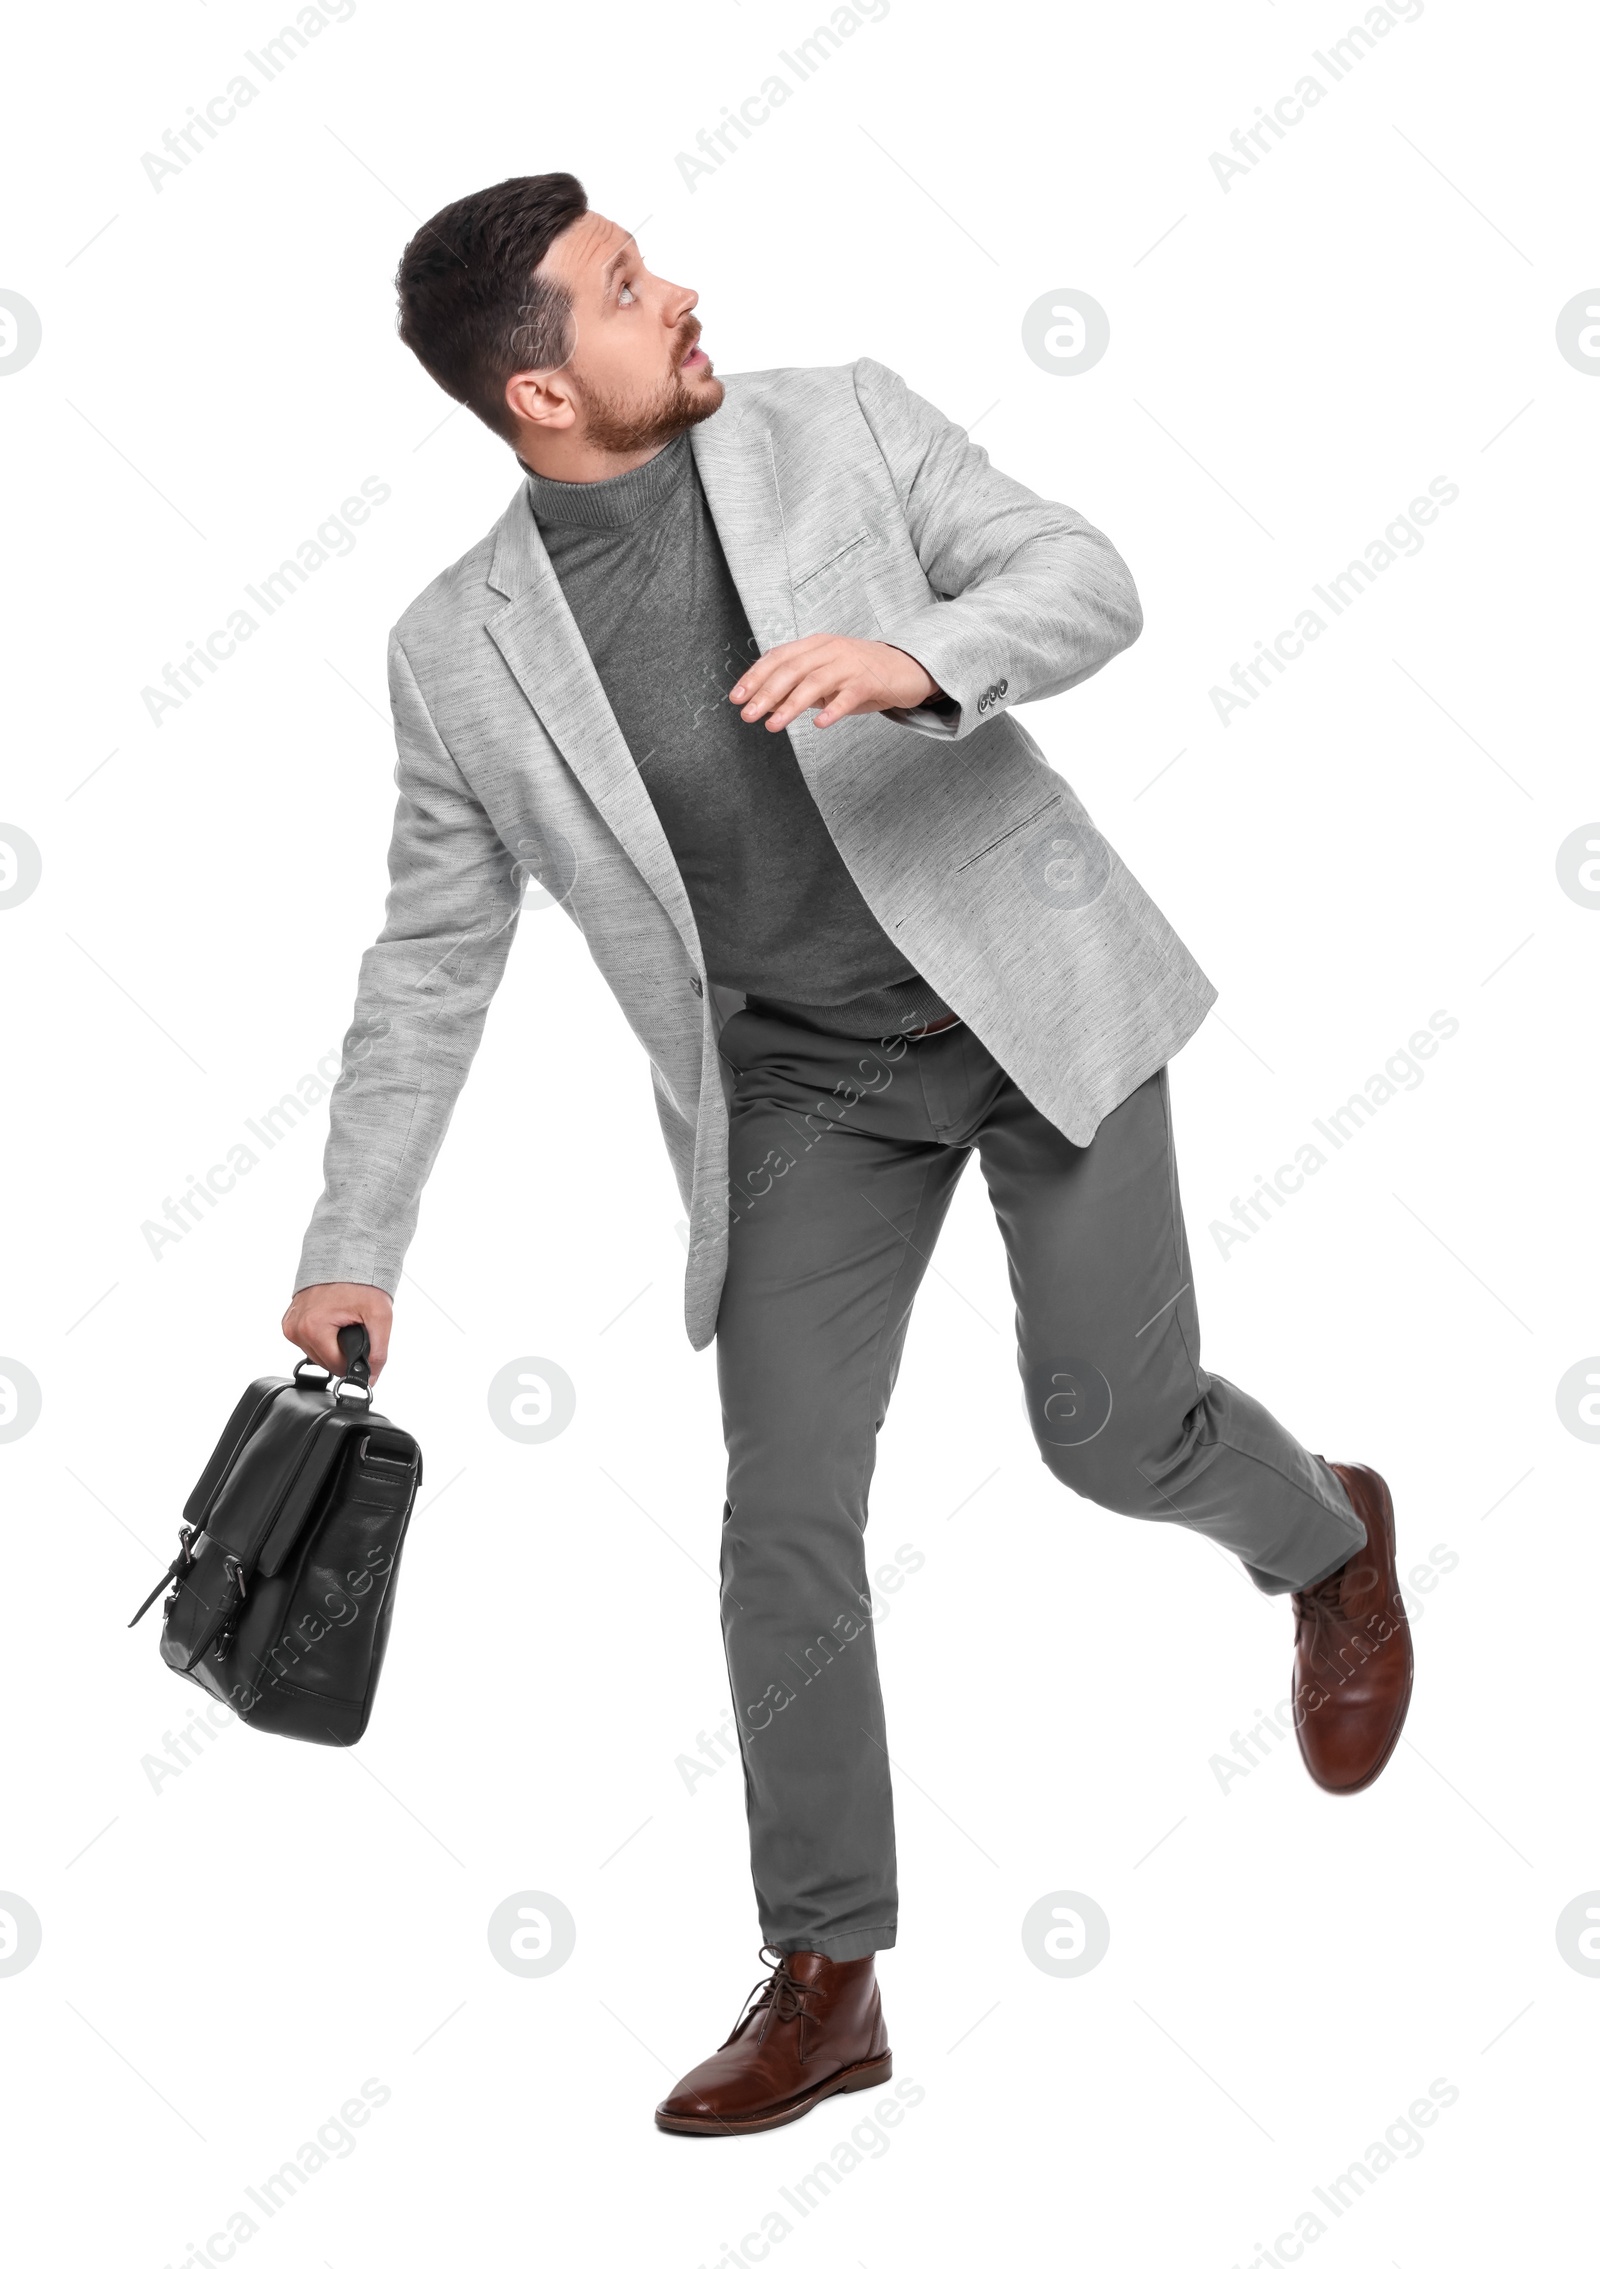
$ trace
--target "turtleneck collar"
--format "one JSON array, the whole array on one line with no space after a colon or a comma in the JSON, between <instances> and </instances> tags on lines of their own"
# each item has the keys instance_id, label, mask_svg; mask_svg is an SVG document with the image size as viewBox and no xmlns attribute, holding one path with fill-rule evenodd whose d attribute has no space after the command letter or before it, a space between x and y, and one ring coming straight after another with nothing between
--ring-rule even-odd
<instances>
[{"instance_id":1,"label":"turtleneck collar","mask_svg":"<svg viewBox=\"0 0 1600 2269\"><path fill-rule=\"evenodd\" d=\"M539 522L617 529L648 515L679 485L690 466L689 435L684 431L644 463L616 476L592 482L571 482L551 479L524 466L531 507Z\"/></svg>"}]
</instances>

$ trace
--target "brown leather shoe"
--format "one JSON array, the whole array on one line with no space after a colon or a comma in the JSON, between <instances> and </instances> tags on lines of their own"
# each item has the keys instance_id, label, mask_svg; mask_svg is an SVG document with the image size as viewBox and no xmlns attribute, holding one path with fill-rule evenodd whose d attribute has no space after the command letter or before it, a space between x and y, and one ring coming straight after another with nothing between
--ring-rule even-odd
<instances>
[{"instance_id":1,"label":"brown leather shoe","mask_svg":"<svg viewBox=\"0 0 1600 2269\"><path fill-rule=\"evenodd\" d=\"M1393 1504L1383 1477L1366 1466L1330 1465L1367 1529L1367 1542L1338 1571L1310 1589L1293 1594L1296 1622L1294 1718L1301 1755L1314 1782L1331 1793L1355 1793L1374 1782L1394 1751L1406 1717L1413 1680L1413 1654L1409 1626L1398 1581Z\"/></svg>"},{"instance_id":2,"label":"brown leather shoe","mask_svg":"<svg viewBox=\"0 0 1600 2269\"><path fill-rule=\"evenodd\" d=\"M796 2120L831 2094L873 2087L892 2077L892 2064L871 1955L840 1963L813 1952L781 1953L765 1946L761 1956L770 1973L755 1989L726 2043L711 2057L690 2071L655 2112L656 2125L669 2131L699 2135L751 2134Z\"/></svg>"}]
</instances>

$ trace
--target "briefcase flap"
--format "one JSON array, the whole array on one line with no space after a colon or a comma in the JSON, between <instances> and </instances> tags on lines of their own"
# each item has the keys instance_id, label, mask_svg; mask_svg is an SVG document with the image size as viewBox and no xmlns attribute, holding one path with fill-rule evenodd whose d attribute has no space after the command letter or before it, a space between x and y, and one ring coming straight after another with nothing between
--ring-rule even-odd
<instances>
[{"instance_id":1,"label":"briefcase flap","mask_svg":"<svg viewBox=\"0 0 1600 2269\"><path fill-rule=\"evenodd\" d=\"M240 1559L247 1573L254 1573L261 1548L281 1518L298 1523L315 1500L349 1431L348 1423L325 1396L294 1394L278 1396L240 1449L215 1500L206 1524L206 1535Z\"/></svg>"},{"instance_id":2,"label":"briefcase flap","mask_svg":"<svg viewBox=\"0 0 1600 2269\"><path fill-rule=\"evenodd\" d=\"M280 1574L314 1510L323 1499L335 1499L340 1506L378 1507L385 1511L401 1511L410 1505L420 1471L420 1454L413 1439L367 1410L340 1415L335 1421L347 1444L347 1463L341 1473L327 1465L321 1491L296 1488L285 1502L256 1558L257 1574L269 1578Z\"/></svg>"},{"instance_id":3,"label":"briefcase flap","mask_svg":"<svg viewBox=\"0 0 1600 2269\"><path fill-rule=\"evenodd\" d=\"M207 1514L231 1463L248 1437L266 1414L272 1402L292 1384L283 1377L264 1377L254 1380L241 1397L222 1432L211 1457L184 1507L183 1524L199 1529L205 1525Z\"/></svg>"}]
</instances>

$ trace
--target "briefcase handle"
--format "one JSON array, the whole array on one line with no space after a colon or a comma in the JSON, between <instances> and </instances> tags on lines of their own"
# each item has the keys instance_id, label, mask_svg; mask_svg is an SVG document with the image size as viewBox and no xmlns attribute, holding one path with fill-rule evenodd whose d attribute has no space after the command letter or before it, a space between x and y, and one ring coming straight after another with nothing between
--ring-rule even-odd
<instances>
[{"instance_id":1,"label":"briefcase handle","mask_svg":"<svg viewBox=\"0 0 1600 2269\"><path fill-rule=\"evenodd\" d=\"M362 1399L368 1408L373 1400L370 1378L370 1344L365 1326L358 1321L340 1328L337 1335L338 1345L347 1366L342 1377L331 1377L321 1364L306 1356L294 1366L293 1379L298 1387L319 1390L331 1385L336 1403L346 1399ZM307 1370L317 1374L307 1379L301 1375Z\"/></svg>"},{"instance_id":2,"label":"briefcase handle","mask_svg":"<svg viewBox=\"0 0 1600 2269\"><path fill-rule=\"evenodd\" d=\"M370 1344L366 1327L358 1321L340 1328L337 1335L339 1348L347 1363L344 1377L333 1384L336 1403L347 1386L359 1390L369 1407L373 1399L370 1381Z\"/></svg>"}]
</instances>

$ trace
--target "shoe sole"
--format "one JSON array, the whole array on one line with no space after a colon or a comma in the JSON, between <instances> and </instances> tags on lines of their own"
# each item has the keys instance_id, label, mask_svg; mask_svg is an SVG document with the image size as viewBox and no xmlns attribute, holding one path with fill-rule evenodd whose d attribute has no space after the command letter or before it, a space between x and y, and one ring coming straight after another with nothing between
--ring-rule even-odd
<instances>
[{"instance_id":1,"label":"shoe sole","mask_svg":"<svg viewBox=\"0 0 1600 2269\"><path fill-rule=\"evenodd\" d=\"M714 2115L700 2120L691 2115L655 2113L656 2126L664 2131L700 2136L722 2136L748 2134L774 2128L802 2118L822 2100L839 2093L868 2089L892 2078L892 2054L849 2066L804 2095L758 2117L720 2118Z\"/></svg>"},{"instance_id":2,"label":"shoe sole","mask_svg":"<svg viewBox=\"0 0 1600 2269\"><path fill-rule=\"evenodd\" d=\"M1407 1680L1405 1694L1390 1738L1376 1762L1360 1781L1332 1785L1318 1777L1306 1754L1300 1723L1296 1725L1297 1744L1309 1778L1322 1792L1338 1796L1354 1795L1368 1789L1384 1771L1397 1746L1407 1718L1414 1688L1415 1668L1414 1644L1411 1639L1409 1616L1404 1623L1407 1640ZM1386 1524L1390 1559L1397 1565L1397 1540L1392 1496L1384 1477L1367 1468L1380 1489L1379 1511Z\"/></svg>"}]
</instances>

